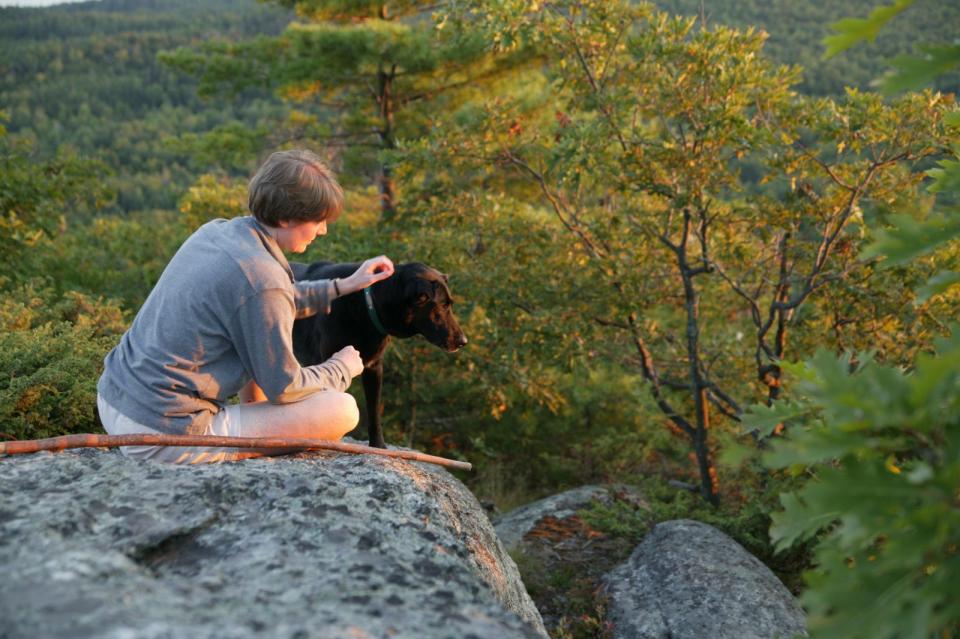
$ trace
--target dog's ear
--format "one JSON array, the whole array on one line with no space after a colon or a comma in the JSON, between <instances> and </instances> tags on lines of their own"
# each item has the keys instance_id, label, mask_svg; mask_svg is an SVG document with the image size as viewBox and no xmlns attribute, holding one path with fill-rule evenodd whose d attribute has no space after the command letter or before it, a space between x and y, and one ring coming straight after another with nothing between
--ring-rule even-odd
<instances>
[{"instance_id":1,"label":"dog's ear","mask_svg":"<svg viewBox=\"0 0 960 639\"><path fill-rule=\"evenodd\" d=\"M417 306L423 306L430 302L433 298L434 292L433 282L428 281L420 278L414 278L407 286L405 292L405 298L411 303Z\"/></svg>"}]
</instances>

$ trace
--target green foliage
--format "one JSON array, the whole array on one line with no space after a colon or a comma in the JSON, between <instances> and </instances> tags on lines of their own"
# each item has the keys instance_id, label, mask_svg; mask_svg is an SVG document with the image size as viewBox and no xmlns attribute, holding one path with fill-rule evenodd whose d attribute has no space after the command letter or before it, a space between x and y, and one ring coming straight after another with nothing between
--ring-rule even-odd
<instances>
[{"instance_id":1,"label":"green foliage","mask_svg":"<svg viewBox=\"0 0 960 639\"><path fill-rule=\"evenodd\" d=\"M134 311L142 304L173 254L195 227L189 225L189 221L169 212L153 212L133 215L128 219L112 217L98 217L88 223L71 226L55 243L36 257L36 264L39 271L50 277L60 291L78 291L90 295L104 295L119 301L125 310Z\"/></svg>"},{"instance_id":2,"label":"green foliage","mask_svg":"<svg viewBox=\"0 0 960 639\"><path fill-rule=\"evenodd\" d=\"M941 295L951 289L955 284L960 283L960 273L944 269L929 279L926 284L917 289L917 301L922 304L935 296Z\"/></svg>"},{"instance_id":3,"label":"green foliage","mask_svg":"<svg viewBox=\"0 0 960 639\"><path fill-rule=\"evenodd\" d=\"M0 367L11 374L0 382L0 422L4 435L17 439L33 439L80 432L98 432L99 426L94 415L96 400L96 381L102 368L102 358L115 341L109 338L95 338L90 329L81 329L67 323L45 325L29 331L8 332L0 336Z\"/></svg>"},{"instance_id":4,"label":"green foliage","mask_svg":"<svg viewBox=\"0 0 960 639\"><path fill-rule=\"evenodd\" d=\"M893 5L878 7L865 19L847 18L834 23L830 26L837 34L826 37L823 41L826 50L824 57L828 58L848 49L856 44L865 40L873 42L882 28L894 17L913 4L914 0L896 0Z\"/></svg>"},{"instance_id":5,"label":"green foliage","mask_svg":"<svg viewBox=\"0 0 960 639\"><path fill-rule=\"evenodd\" d=\"M960 45L952 44L937 45L933 44L921 44L918 48L923 52L920 56L905 54L898 55L891 60L892 71L888 72L882 83L883 90L890 93L917 88L934 83L937 79L960 67ZM888 22L913 4L915 0L896 0L892 6L876 7L867 19L848 18L833 24L832 28L840 33L824 39L823 43L826 47L825 58L831 57L865 40L873 42Z\"/></svg>"},{"instance_id":6,"label":"green foliage","mask_svg":"<svg viewBox=\"0 0 960 639\"><path fill-rule=\"evenodd\" d=\"M0 303L0 370L5 371L0 381L0 430L4 436L17 439L33 439L80 432L98 432L100 428L95 416L96 387L105 354L118 340L126 325L125 317L114 304L75 293L59 296L48 283L37 282L6 291Z\"/></svg>"},{"instance_id":7,"label":"green foliage","mask_svg":"<svg viewBox=\"0 0 960 639\"><path fill-rule=\"evenodd\" d=\"M888 61L899 56L913 54L919 42L930 40L949 40L960 28L960 4L935 0L913 0L912 7L896 15L896 28L884 29L874 41L864 41L827 60L824 56L824 39L836 38L840 41L859 35L868 36L877 25L872 19L909 4L903 0L883 0L883 6L876 0L835 0L831 2L796 2L789 0L663 0L656 3L662 10L681 15L699 16L702 4L708 25L726 25L740 28L755 27L769 34L765 51L778 63L803 66L803 75L797 90L810 95L841 96L846 86L869 91L888 66ZM960 74L954 72L940 77L931 86L941 91L956 93L960 85ZM841 23L852 27L852 31L831 34L830 26ZM862 19L847 16L868 16Z\"/></svg>"},{"instance_id":8,"label":"green foliage","mask_svg":"<svg viewBox=\"0 0 960 639\"><path fill-rule=\"evenodd\" d=\"M951 629L960 619L960 609L954 596L960 560L958 554L960 522L955 505L955 492L960 476L960 420L956 419L960 403L960 337L939 341L936 354L921 355L910 373L868 360L854 367L823 352L808 363L803 382L797 385L806 406L820 417L803 426L790 429L786 438L776 441L764 460L772 467L806 466L814 476L799 491L782 495L783 512L774 515L771 535L780 549L829 531L816 545L815 569L806 576L811 589L803 596L811 629L821 636L867 637L929 636Z\"/></svg>"},{"instance_id":9,"label":"green foliage","mask_svg":"<svg viewBox=\"0 0 960 639\"><path fill-rule=\"evenodd\" d=\"M201 93L208 95L223 91L236 93L253 87L276 89L281 96L297 102L324 122L313 128L313 143L338 148L343 154L338 160L354 174L375 175L385 219L393 216L396 200L391 168L378 153L396 148L398 139L418 137L425 131L424 119L436 97L472 83L476 77L491 73L481 39L464 34L454 40L438 40L427 13L436 7L430 2L409 2L387 5L363 2L315 1L290 1L280 3L295 8L302 21L293 22L277 37L262 36L238 42L227 40L210 41L199 47L183 47L160 55L164 62L199 78Z\"/></svg>"},{"instance_id":10,"label":"green foliage","mask_svg":"<svg viewBox=\"0 0 960 639\"><path fill-rule=\"evenodd\" d=\"M805 417L810 411L809 407L786 398L771 405L757 404L749 406L742 417L744 430L754 433L759 437L764 438L771 436L779 428L788 427L799 419Z\"/></svg>"},{"instance_id":11,"label":"green foliage","mask_svg":"<svg viewBox=\"0 0 960 639\"><path fill-rule=\"evenodd\" d=\"M0 132L0 271L8 277L17 277L30 272L33 262L32 253L43 244L60 235L66 227L68 214L72 217L83 215L89 206L101 206L108 193L97 178L104 167L96 163L84 161L69 153L61 153L50 161L34 162L31 157L33 146L30 140Z\"/></svg>"},{"instance_id":12,"label":"green foliage","mask_svg":"<svg viewBox=\"0 0 960 639\"><path fill-rule=\"evenodd\" d=\"M231 175L246 173L252 174L255 170L252 159L258 156L260 149L267 147L269 132L265 125L252 126L238 121L233 121L216 127L204 133L185 133L175 138L167 138L165 145L176 153L191 157L190 165L198 170L202 170L217 167Z\"/></svg>"},{"instance_id":13,"label":"green foliage","mask_svg":"<svg viewBox=\"0 0 960 639\"><path fill-rule=\"evenodd\" d=\"M9 131L35 138L38 158L49 162L70 147L79 156L98 159L112 168L104 183L117 197L101 211L119 213L160 208L171 209L197 173L218 166L232 174L248 176L256 153L239 167L235 161L221 163L220 158L195 158L186 145L159 144L166 138L185 138L236 122L252 130L282 119L286 109L264 91L246 91L238 101L203 101L197 96L196 85L156 60L159 51L206 40L216 33L220 37L243 37L255 33L276 34L291 19L291 13L248 0L220 0L198 3L187 0L105 0L94 3L75 3L40 9L0 8L0 102L9 112Z\"/></svg>"},{"instance_id":14,"label":"green foliage","mask_svg":"<svg viewBox=\"0 0 960 639\"><path fill-rule=\"evenodd\" d=\"M876 637L951 636L960 626L960 611L955 594L960 564L956 489L960 480L960 422L957 418L960 392L960 335L954 325L951 337L937 341L934 352L920 353L905 367L880 364L871 357L838 359L822 351L804 365L791 368L799 375L797 404L807 418L802 425L794 424L763 458L767 465L811 474L810 480L799 490L781 495L782 512L775 514L771 534L781 549L806 540L818 539L815 568L805 576L809 588L803 597L812 636ZM951 242L960 232L954 211L938 211L919 219L905 213L889 217L896 227L880 233L865 255L884 255L886 267L910 263L925 255L951 256ZM955 162L944 159L933 173L932 192L955 198ZM939 271L920 290L921 299L947 295L949 285L960 280L953 271ZM786 419L798 413L797 407L777 406L771 410ZM938 65L935 60L927 59L928 71ZM946 124L955 127L955 116L951 115ZM948 139L955 147L956 129Z\"/></svg>"},{"instance_id":15,"label":"green foliage","mask_svg":"<svg viewBox=\"0 0 960 639\"><path fill-rule=\"evenodd\" d=\"M885 256L888 265L903 264L920 256L930 253L960 236L960 210L954 207L935 211L924 219L919 219L903 214L893 217L893 227L881 231L874 243L865 250L864 257ZM935 80L960 65L960 45L931 45L920 46L925 54L919 57L906 55L899 56L892 61L893 71L887 75L883 88L889 93L920 87ZM955 109L944 116L944 123L952 136L943 146L953 150L945 152L951 156L940 160L938 168L930 169L926 174L934 180L927 188L932 193L947 196L960 193L960 163L949 157L957 157L957 146L955 141L960 130L960 117ZM950 273L938 273L921 290L922 299L944 292L955 280ZM886 9L876 9L874 15L882 14L888 17L882 20L877 19L873 36L895 13L883 13ZM898 1L895 6L904 8L912 2Z\"/></svg>"},{"instance_id":16,"label":"green foliage","mask_svg":"<svg viewBox=\"0 0 960 639\"><path fill-rule=\"evenodd\" d=\"M935 213L922 222L907 214L897 214L889 217L892 228L880 230L876 235L876 240L863 251L862 258L869 259L884 255L883 266L893 266L905 264L918 257L929 253L960 235L960 215Z\"/></svg>"},{"instance_id":17,"label":"green foliage","mask_svg":"<svg viewBox=\"0 0 960 639\"><path fill-rule=\"evenodd\" d=\"M247 186L244 181L219 179L212 175L203 175L189 188L180 201L180 218L178 222L186 231L191 232L205 223L218 218L230 218L249 214L247 207Z\"/></svg>"},{"instance_id":18,"label":"green foliage","mask_svg":"<svg viewBox=\"0 0 960 639\"><path fill-rule=\"evenodd\" d=\"M470 270L492 273L471 294L488 298L482 309L498 326L548 336L541 346L517 340L515 348L538 356L517 361L526 370L541 368L530 360L562 361L592 352L633 373L633 400L657 406L695 451L706 495L717 480L710 469L714 435L739 420L739 407L757 397L764 369L782 359L788 325L792 346L804 350L821 340L833 304L867 296L868 278L857 279L856 248L865 236L863 217L900 200L916 201L923 174L919 161L937 152L945 137L942 120L952 101L940 95L911 95L889 104L876 95L851 90L842 101L801 99L790 90L797 70L777 67L763 56L763 34L720 27L700 30L693 20L666 16L634 3L594 2L519 8L471 4L447 21L509 32L510 46L544 61L538 73L492 97L477 95L472 103L434 114L432 136L392 154L409 198L400 217L419 245L434 247ZM521 238L505 251L481 252L496 241L492 227ZM740 169L745 159L755 160L760 178L746 183ZM837 297L821 301L813 293L828 285ZM558 378L537 372L540 388Z\"/></svg>"},{"instance_id":19,"label":"green foliage","mask_svg":"<svg viewBox=\"0 0 960 639\"><path fill-rule=\"evenodd\" d=\"M919 48L923 54L919 56L905 54L895 57L891 62L892 72L884 78L883 87L885 91L893 93L916 88L932 83L935 79L960 67L960 45L952 44L948 45L921 45Z\"/></svg>"}]
</instances>

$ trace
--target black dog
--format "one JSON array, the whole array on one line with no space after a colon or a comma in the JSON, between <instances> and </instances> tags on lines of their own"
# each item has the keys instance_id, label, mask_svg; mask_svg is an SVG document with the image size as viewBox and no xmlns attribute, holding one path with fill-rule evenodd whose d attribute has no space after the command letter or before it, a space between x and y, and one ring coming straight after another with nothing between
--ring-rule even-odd
<instances>
[{"instance_id":1,"label":"black dog","mask_svg":"<svg viewBox=\"0 0 960 639\"><path fill-rule=\"evenodd\" d=\"M293 334L294 352L301 364L307 366L322 362L349 344L358 350L363 361L362 381L367 408L369 441L371 446L385 448L379 410L383 375L382 358L391 337L406 338L421 334L430 342L449 352L457 351L468 342L452 311L452 301L446 275L421 263L408 263L395 266L394 275L363 290L333 300L331 314L320 313L294 322ZM356 271L360 264L317 262L309 265L290 263L297 280L344 278Z\"/></svg>"}]
</instances>

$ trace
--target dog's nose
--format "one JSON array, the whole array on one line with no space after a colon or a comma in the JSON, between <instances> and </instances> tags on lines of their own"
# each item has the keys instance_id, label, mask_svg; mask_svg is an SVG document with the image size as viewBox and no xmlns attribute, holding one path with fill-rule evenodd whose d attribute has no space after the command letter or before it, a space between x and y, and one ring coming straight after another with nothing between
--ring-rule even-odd
<instances>
[{"instance_id":1,"label":"dog's nose","mask_svg":"<svg viewBox=\"0 0 960 639\"><path fill-rule=\"evenodd\" d=\"M457 343L458 347L462 347L466 345L468 341L465 335L461 334L457 339Z\"/></svg>"}]
</instances>

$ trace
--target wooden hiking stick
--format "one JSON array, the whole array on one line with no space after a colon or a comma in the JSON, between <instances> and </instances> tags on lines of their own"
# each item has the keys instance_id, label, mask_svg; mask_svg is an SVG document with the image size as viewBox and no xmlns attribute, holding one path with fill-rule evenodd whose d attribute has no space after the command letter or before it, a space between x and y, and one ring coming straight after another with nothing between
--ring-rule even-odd
<instances>
[{"instance_id":1,"label":"wooden hiking stick","mask_svg":"<svg viewBox=\"0 0 960 639\"><path fill-rule=\"evenodd\" d=\"M141 434L119 435L87 434L69 435L37 440L0 441L0 455L9 455L89 447L152 446L193 446L249 448L286 448L325 449L357 454L371 454L423 462L461 470L473 470L470 463L447 459L414 451L380 449L365 445L310 438L293 438L271 437L261 438L194 435Z\"/></svg>"}]
</instances>

